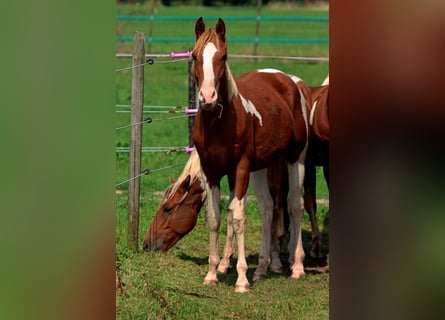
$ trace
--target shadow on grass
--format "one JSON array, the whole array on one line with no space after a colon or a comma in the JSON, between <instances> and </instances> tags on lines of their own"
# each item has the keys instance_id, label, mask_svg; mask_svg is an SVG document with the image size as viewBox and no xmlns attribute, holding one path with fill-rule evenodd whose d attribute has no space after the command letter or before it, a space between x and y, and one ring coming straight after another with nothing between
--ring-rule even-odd
<instances>
[{"instance_id":1,"label":"shadow on grass","mask_svg":"<svg viewBox=\"0 0 445 320\"><path fill-rule=\"evenodd\" d=\"M177 256L182 260L192 262L199 266L206 265L208 264L208 257L197 257L191 256L187 254L183 253L182 253Z\"/></svg>"},{"instance_id":2,"label":"shadow on grass","mask_svg":"<svg viewBox=\"0 0 445 320\"><path fill-rule=\"evenodd\" d=\"M328 231L323 231L322 234L323 238L322 247L322 258L314 258L309 255L309 252L312 244L311 239L311 233L302 229L303 246L305 250L305 257L304 261L305 271L306 275L315 275L329 272L328 256L329 250L328 242L329 236ZM283 272L281 273L268 272L267 278L274 278L283 277L287 278L291 276L291 271L289 267L288 260L287 243L288 239L286 238L281 247L280 255L280 259L283 266ZM230 267L226 273L218 273L218 281L229 286L234 286L237 280L236 259L232 257ZM246 257L246 261L248 266L247 276L253 287L256 282L250 281L253 277L258 264L259 254L252 254ZM199 266L208 266L208 256L202 257L191 256L185 253L182 253L177 256L182 260L192 262ZM327 230L327 228L323 228L323 230Z\"/></svg>"}]
</instances>

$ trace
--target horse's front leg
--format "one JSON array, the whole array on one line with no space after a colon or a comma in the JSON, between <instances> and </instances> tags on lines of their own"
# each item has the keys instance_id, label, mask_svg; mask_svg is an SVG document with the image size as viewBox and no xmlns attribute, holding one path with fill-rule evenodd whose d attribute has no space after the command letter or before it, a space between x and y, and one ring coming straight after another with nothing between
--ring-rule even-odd
<instances>
[{"instance_id":1,"label":"horse's front leg","mask_svg":"<svg viewBox=\"0 0 445 320\"><path fill-rule=\"evenodd\" d=\"M249 283L246 275L247 271L247 265L245 251L244 237L246 225L245 206L247 195L247 190L249 182L249 167L247 161L240 161L237 167L236 173L235 190L235 195L229 206L229 209L233 215L233 226L237 241L238 254L237 269L238 276L235 288L235 292L243 293L249 291Z\"/></svg>"},{"instance_id":2,"label":"horse's front leg","mask_svg":"<svg viewBox=\"0 0 445 320\"><path fill-rule=\"evenodd\" d=\"M209 265L209 269L207 274L204 280L204 284L215 284L218 282L217 277L217 267L219 263L220 259L219 254L219 243L218 239L220 224L220 190L219 185L210 187L206 180L207 203L206 216L206 220L208 227L210 231L210 242Z\"/></svg>"},{"instance_id":3,"label":"horse's front leg","mask_svg":"<svg viewBox=\"0 0 445 320\"><path fill-rule=\"evenodd\" d=\"M270 263L271 253L271 239L272 241L271 232L272 222L273 200L269 191L267 176L267 169L263 169L255 172L252 172L250 176L251 180L251 185L257 198L258 206L262 219L262 231L261 246L258 266L254 274L253 280L255 281L263 279L267 276L267 271Z\"/></svg>"}]
</instances>

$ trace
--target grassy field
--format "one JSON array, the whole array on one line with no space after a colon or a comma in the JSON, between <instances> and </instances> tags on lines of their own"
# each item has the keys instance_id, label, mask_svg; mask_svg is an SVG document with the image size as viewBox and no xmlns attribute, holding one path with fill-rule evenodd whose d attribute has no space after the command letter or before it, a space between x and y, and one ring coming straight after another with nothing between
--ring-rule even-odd
<instances>
[{"instance_id":1,"label":"grassy field","mask_svg":"<svg viewBox=\"0 0 445 320\"><path fill-rule=\"evenodd\" d=\"M166 254L133 252L126 247L127 209L126 182L118 187L116 198L116 254L119 276L124 286L116 292L117 319L270 319L328 319L328 273L324 272L325 259L319 260L306 259L307 275L298 281L289 280L289 270L283 275L272 275L266 280L251 284L251 293L236 296L233 291L237 272L233 267L227 275L221 275L219 285L214 287L203 286L202 282L207 270L208 246L208 234L202 211L195 229ZM184 152L165 152L161 153L143 153L142 168L154 171L141 178L140 243L153 217L160 198L159 191L164 190L169 183L168 175L177 177L188 157ZM144 105L169 106L188 106L187 61L172 62L168 59L155 59L155 64L145 67ZM256 68L271 67L298 75L310 85L320 84L328 72L327 62L311 63L270 59L248 60L230 58L230 53L249 54L253 53L253 44L229 43L229 63L235 76ZM188 145L188 126L186 117L166 120L164 118L179 117L180 113L160 114L144 114L155 120L150 124L144 124L143 147L183 147ZM263 22L260 37L294 38L299 37L328 37L328 23ZM256 16L256 8L244 8L158 7L154 14L161 16ZM257 265L260 240L261 222L255 202L249 200L247 211L248 223L246 239L246 252L249 267L248 276L250 280ZM328 53L328 44L260 44L257 52L261 55L306 56L327 57ZM154 22L151 36L193 37L194 21L178 22ZM130 105L131 97L131 70L116 72L116 104ZM294 16L327 17L329 12L324 9L263 8L263 16ZM226 23L228 37L253 37L255 22L242 22L232 21ZM116 35L131 36L136 31L150 32L149 22L118 21L116 25ZM153 43L149 50L153 53L183 52L192 47L194 43ZM323 234L323 252L328 253L328 207L319 204L318 220ZM128 176L128 153L116 153L116 183L126 180ZM116 15L150 15L151 9L150 5L142 6L118 5ZM116 130L116 147L129 147L129 129ZM328 199L328 192L320 170L316 176L319 182L317 190L319 198ZM310 226L306 215L304 221L303 239L306 250L310 248ZM116 113L116 127L129 125L130 113ZM116 52L131 53L131 43L116 43ZM116 58L116 69L131 66L131 59ZM224 244L226 226L223 222L220 244ZM222 193L228 193L224 179ZM282 258L286 260L286 253L283 247ZM223 213L228 205L223 201ZM235 255L232 265L237 261Z\"/></svg>"}]
</instances>

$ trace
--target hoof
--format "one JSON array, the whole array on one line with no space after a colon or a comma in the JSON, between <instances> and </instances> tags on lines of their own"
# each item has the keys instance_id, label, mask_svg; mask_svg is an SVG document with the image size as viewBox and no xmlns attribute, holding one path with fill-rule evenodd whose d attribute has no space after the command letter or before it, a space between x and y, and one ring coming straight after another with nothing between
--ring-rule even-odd
<instances>
[{"instance_id":1,"label":"hoof","mask_svg":"<svg viewBox=\"0 0 445 320\"><path fill-rule=\"evenodd\" d=\"M253 281L258 281L266 279L267 275L266 277L266 274L254 274L253 279Z\"/></svg>"},{"instance_id":2,"label":"hoof","mask_svg":"<svg viewBox=\"0 0 445 320\"><path fill-rule=\"evenodd\" d=\"M244 293L249 292L249 284L238 285L238 283L235 287L235 292L240 293Z\"/></svg>"},{"instance_id":3,"label":"hoof","mask_svg":"<svg viewBox=\"0 0 445 320\"><path fill-rule=\"evenodd\" d=\"M301 276L305 275L305 274L304 270L296 270L292 271L292 273L291 278L296 279L300 278Z\"/></svg>"},{"instance_id":4,"label":"hoof","mask_svg":"<svg viewBox=\"0 0 445 320\"><path fill-rule=\"evenodd\" d=\"M228 266L223 266L219 265L217 269L218 272L220 273L224 273L224 274L228 272L229 268Z\"/></svg>"},{"instance_id":5,"label":"hoof","mask_svg":"<svg viewBox=\"0 0 445 320\"><path fill-rule=\"evenodd\" d=\"M203 284L208 285L216 285L218 284L218 280L212 279L204 279L204 280Z\"/></svg>"},{"instance_id":6,"label":"hoof","mask_svg":"<svg viewBox=\"0 0 445 320\"><path fill-rule=\"evenodd\" d=\"M283 272L283 271L282 267L272 267L271 266L270 271L277 274L282 274Z\"/></svg>"}]
</instances>

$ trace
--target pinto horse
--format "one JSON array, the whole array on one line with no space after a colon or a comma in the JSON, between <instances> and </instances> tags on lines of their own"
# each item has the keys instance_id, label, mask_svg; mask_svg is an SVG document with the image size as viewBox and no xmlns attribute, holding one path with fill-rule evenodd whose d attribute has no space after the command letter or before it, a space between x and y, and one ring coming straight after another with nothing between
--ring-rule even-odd
<instances>
[{"instance_id":1,"label":"pinto horse","mask_svg":"<svg viewBox=\"0 0 445 320\"><path fill-rule=\"evenodd\" d=\"M145 235L142 246L144 251L161 251L166 252L194 228L200 210L206 198L198 154L195 149L191 154L182 172L176 181L171 177L171 184L164 192L153 221ZM328 154L328 141L322 140L324 136L329 138L329 130L324 130L324 135L320 133L320 128L328 128L328 110L327 97L328 93L327 80L325 80L321 87L311 87L313 105L311 106L310 121L311 134L305 161L304 196L304 205L311 221L312 241L311 256L317 258L321 257L321 236L316 219L317 206L315 192L316 166L323 166L326 181L329 187ZM280 241L287 231L288 225L284 221L287 217L287 202L286 198L288 186L287 168L284 161L278 161L268 167L267 175L268 187L274 203L274 211L272 223L271 254L271 260L270 269L274 272L282 272L282 267L279 259ZM227 270L231 254L232 242L227 242L224 257L218 268L222 272ZM232 230L226 240L231 241Z\"/></svg>"},{"instance_id":2,"label":"pinto horse","mask_svg":"<svg viewBox=\"0 0 445 320\"><path fill-rule=\"evenodd\" d=\"M166 252L194 228L200 210L206 198L200 167L199 157L195 149L191 154L182 172L176 181L171 178L171 184L164 192L153 221L145 235L142 246L144 251L161 251ZM317 206L315 192L316 166L323 166L326 181L329 187L328 152L328 141L321 141L321 136L318 127L327 127L327 100L328 88L318 87L311 87L312 97L315 106L319 108L316 113L315 107L311 109L311 138L309 142L305 163L304 194L304 205L310 219L312 234L312 246L310 256L317 258L321 257L321 236L316 219ZM289 225L284 223L287 213L287 203L286 198L288 186L287 169L281 160L268 168L268 187L274 202L274 209L272 229L271 270L275 272L280 272L282 267L278 257L280 248L279 243ZM229 252L225 257L226 261L230 255ZM231 249L231 243L225 246ZM314 126L318 128L314 133ZM327 85L326 80L322 85Z\"/></svg>"},{"instance_id":3,"label":"pinto horse","mask_svg":"<svg viewBox=\"0 0 445 320\"><path fill-rule=\"evenodd\" d=\"M298 278L304 274L303 262L304 256L301 235L301 220L303 213L303 202L302 189L304 174L304 163L307 145L308 131L306 98L302 88L310 89L301 81L293 81L290 76L277 70L267 69L249 72L237 78L232 75L227 62L227 43L225 35L226 30L224 21L219 18L214 28L206 28L201 16L195 23L196 42L192 52L192 72L197 83L199 106L195 121L193 140L200 158L207 196L207 207L206 214L210 235L209 270L204 280L204 284L217 284L217 268L220 261L218 250L218 235L220 224L220 181L224 175L228 177L230 192L228 219L236 236L238 253L237 270L238 276L235 287L236 292L249 292L249 282L246 275L247 265L244 246L246 193L249 183L249 175L262 217L262 239L270 239L273 201L267 186L267 167L279 159L286 159L289 179L289 191L287 196L290 225L289 259L291 264L292 278ZM265 275L270 261L270 241L262 241L259 263L254 276L259 277Z\"/></svg>"}]
</instances>

